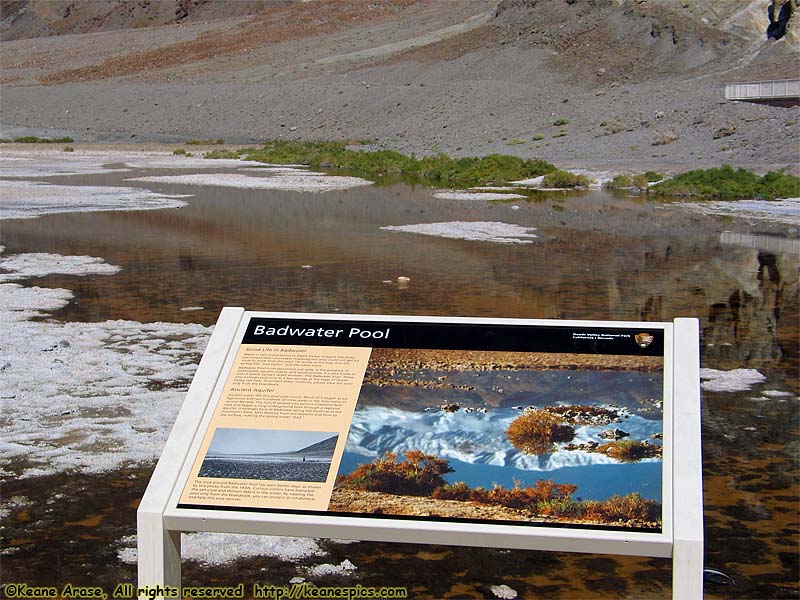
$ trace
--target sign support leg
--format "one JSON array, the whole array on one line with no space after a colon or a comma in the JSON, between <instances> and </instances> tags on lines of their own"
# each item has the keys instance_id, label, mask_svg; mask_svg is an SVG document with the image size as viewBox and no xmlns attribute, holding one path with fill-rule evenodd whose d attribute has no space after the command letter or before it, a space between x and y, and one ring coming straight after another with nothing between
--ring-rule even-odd
<instances>
[{"instance_id":1,"label":"sign support leg","mask_svg":"<svg viewBox=\"0 0 800 600\"><path fill-rule=\"evenodd\" d=\"M144 514L140 513L137 520L138 530L138 584L140 588L145 587L168 586L180 589L181 583L181 532L167 530L164 526L162 514Z\"/></svg>"},{"instance_id":2,"label":"sign support leg","mask_svg":"<svg viewBox=\"0 0 800 600\"><path fill-rule=\"evenodd\" d=\"M678 318L674 320L674 392L673 449L673 503L674 525L673 558L673 598L684 600L701 600L703 595L704 537L701 433L701 418L699 332L699 323L698 319Z\"/></svg>"}]
</instances>

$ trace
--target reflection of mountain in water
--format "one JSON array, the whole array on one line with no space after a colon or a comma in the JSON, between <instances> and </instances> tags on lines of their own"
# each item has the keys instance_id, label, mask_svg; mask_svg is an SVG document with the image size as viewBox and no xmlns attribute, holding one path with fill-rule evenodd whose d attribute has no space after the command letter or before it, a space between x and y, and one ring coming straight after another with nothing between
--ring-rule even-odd
<instances>
[{"instance_id":1,"label":"reflection of mountain in water","mask_svg":"<svg viewBox=\"0 0 800 600\"><path fill-rule=\"evenodd\" d=\"M617 464L614 459L599 453L560 450L546 455L525 455L511 446L505 435L508 424L521 414L517 409L509 408L492 410L486 413L445 412L441 411L414 412L385 407L372 406L358 409L354 415L345 451L363 456L366 462L389 451L401 455L405 450L416 449L432 455L465 463L510 467L527 471L551 471L559 468L604 464ZM633 415L622 423L603 426L575 426L575 443L606 442L598 435L604 430L618 426L631 434L627 439L649 440L652 435L662 431L662 422ZM656 459L648 459L652 462L661 462Z\"/></svg>"}]
</instances>

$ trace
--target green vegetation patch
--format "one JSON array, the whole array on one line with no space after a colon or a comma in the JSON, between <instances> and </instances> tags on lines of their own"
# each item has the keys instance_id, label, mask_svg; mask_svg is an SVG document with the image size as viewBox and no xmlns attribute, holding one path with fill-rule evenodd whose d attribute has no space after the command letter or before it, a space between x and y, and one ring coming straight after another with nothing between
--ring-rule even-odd
<instances>
[{"instance_id":1,"label":"green vegetation patch","mask_svg":"<svg viewBox=\"0 0 800 600\"><path fill-rule=\"evenodd\" d=\"M74 142L74 139L70 137L50 138L45 138L34 136L23 136L12 139L4 139L0 140L0 143L40 143L44 144L51 143L70 143Z\"/></svg>"},{"instance_id":2,"label":"green vegetation patch","mask_svg":"<svg viewBox=\"0 0 800 600\"><path fill-rule=\"evenodd\" d=\"M224 139L193 139L185 142L186 145L222 145L225 143Z\"/></svg>"},{"instance_id":3,"label":"green vegetation patch","mask_svg":"<svg viewBox=\"0 0 800 600\"><path fill-rule=\"evenodd\" d=\"M236 159L240 158L240 154L238 151L228 150L214 150L203 154L203 158L208 159Z\"/></svg>"},{"instance_id":4,"label":"green vegetation patch","mask_svg":"<svg viewBox=\"0 0 800 600\"><path fill-rule=\"evenodd\" d=\"M552 188L567 188L588 187L591 182L587 176L575 174L567 171L559 170L554 170L544 176L542 186Z\"/></svg>"},{"instance_id":5,"label":"green vegetation patch","mask_svg":"<svg viewBox=\"0 0 800 600\"><path fill-rule=\"evenodd\" d=\"M643 190L647 189L649 181L644 174L631 175L627 174L620 174L613 177L614 178L605 185L610 189L634 189Z\"/></svg>"},{"instance_id":6,"label":"green vegetation patch","mask_svg":"<svg viewBox=\"0 0 800 600\"><path fill-rule=\"evenodd\" d=\"M770 199L796 197L800 196L800 178L780 171L772 171L760 177L752 172L741 168L735 169L728 164L718 168L695 170L683 173L650 187L650 192L657 195L678 196L694 196L706 198L718 198L727 200L744 199Z\"/></svg>"},{"instance_id":7,"label":"green vegetation patch","mask_svg":"<svg viewBox=\"0 0 800 600\"><path fill-rule=\"evenodd\" d=\"M336 168L360 173L367 176L380 177L388 175L398 175L415 178L425 184L449 187L465 187L494 183L498 184L540 176L555 170L555 166L546 161L535 159L523 159L512 155L492 154L482 157L454 158L442 153L426 157L407 156L398 152L389 150L366 151L350 149L346 143L328 141L314 142L272 141L264 144L263 148L254 150L240 150L238 154L249 160L275 164L301 164L316 168ZM226 158L230 156L216 153L207 153L206 158Z\"/></svg>"}]
</instances>

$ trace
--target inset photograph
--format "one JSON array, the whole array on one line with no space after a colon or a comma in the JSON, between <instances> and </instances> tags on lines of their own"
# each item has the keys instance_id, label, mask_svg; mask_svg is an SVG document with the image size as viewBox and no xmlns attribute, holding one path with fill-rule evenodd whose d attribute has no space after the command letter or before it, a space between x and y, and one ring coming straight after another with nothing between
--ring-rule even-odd
<instances>
[{"instance_id":1,"label":"inset photograph","mask_svg":"<svg viewBox=\"0 0 800 600\"><path fill-rule=\"evenodd\" d=\"M339 434L334 432L298 431L225 428L219 428L215 432L198 474L199 477L314 482L326 482Z\"/></svg>"},{"instance_id":2,"label":"inset photograph","mask_svg":"<svg viewBox=\"0 0 800 600\"><path fill-rule=\"evenodd\" d=\"M663 444L663 358L622 355L536 353L471 350L436 350L379 348L372 350L328 509L340 513L394 514L443 519L509 521L648 531L662 530Z\"/></svg>"}]
</instances>

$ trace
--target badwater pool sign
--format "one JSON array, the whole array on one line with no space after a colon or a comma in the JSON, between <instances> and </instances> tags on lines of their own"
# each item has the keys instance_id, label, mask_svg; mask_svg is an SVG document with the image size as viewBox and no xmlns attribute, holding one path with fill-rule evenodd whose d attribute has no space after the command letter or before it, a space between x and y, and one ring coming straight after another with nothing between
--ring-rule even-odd
<instances>
[{"instance_id":1,"label":"badwater pool sign","mask_svg":"<svg viewBox=\"0 0 800 600\"><path fill-rule=\"evenodd\" d=\"M340 538L407 543L427 543L662 557L673 557L673 597L702 597L703 524L700 437L699 346L697 319L677 319L672 323L446 318L247 312L240 308L224 308L138 511L139 586L180 586L180 533L192 531Z\"/></svg>"}]
</instances>

